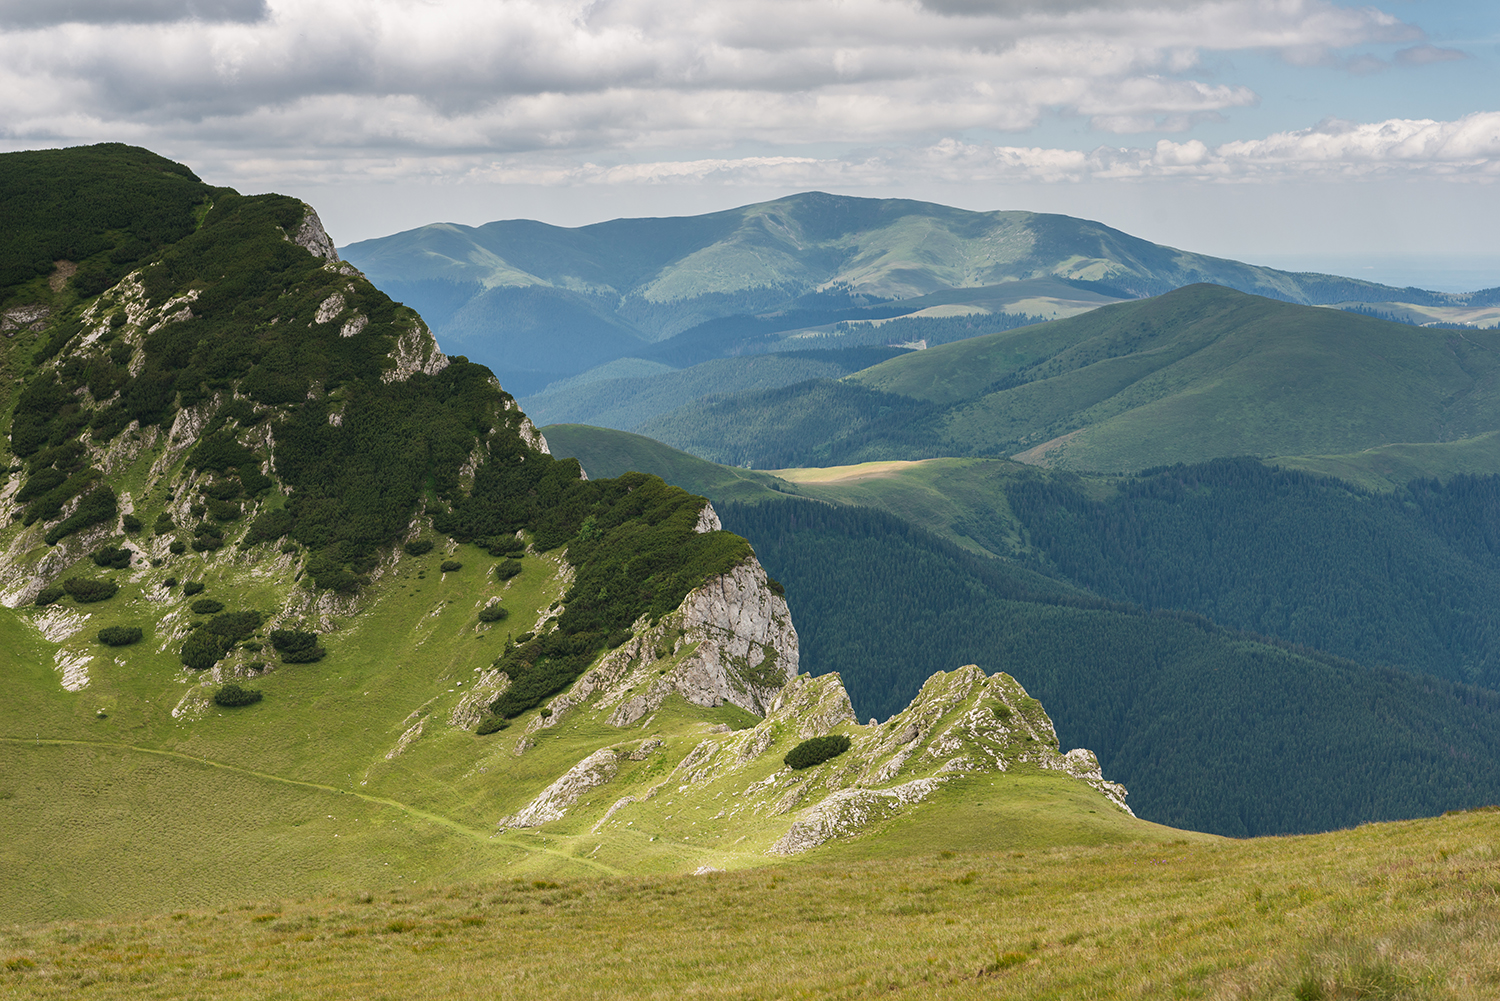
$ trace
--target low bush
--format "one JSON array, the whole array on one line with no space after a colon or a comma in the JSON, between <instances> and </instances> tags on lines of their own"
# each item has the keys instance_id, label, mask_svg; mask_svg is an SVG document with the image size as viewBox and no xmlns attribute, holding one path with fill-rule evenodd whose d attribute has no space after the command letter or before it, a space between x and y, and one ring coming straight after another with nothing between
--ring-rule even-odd
<instances>
[{"instance_id":1,"label":"low bush","mask_svg":"<svg viewBox=\"0 0 1500 1001\"><path fill-rule=\"evenodd\" d=\"M200 627L185 640L180 652L180 660L184 665L193 670L201 671L210 669L220 660L225 651L213 635L207 633Z\"/></svg>"},{"instance_id":2,"label":"low bush","mask_svg":"<svg viewBox=\"0 0 1500 1001\"><path fill-rule=\"evenodd\" d=\"M506 729L509 725L508 721L498 716L489 716L480 722L475 731L477 735L488 735Z\"/></svg>"},{"instance_id":3,"label":"low bush","mask_svg":"<svg viewBox=\"0 0 1500 1001\"><path fill-rule=\"evenodd\" d=\"M218 614L208 622L196 628L184 643L180 656L181 662L193 670L206 670L214 666L224 655L241 641L253 635L263 622L263 616L257 611Z\"/></svg>"},{"instance_id":4,"label":"low bush","mask_svg":"<svg viewBox=\"0 0 1500 1001\"><path fill-rule=\"evenodd\" d=\"M499 563L495 568L495 573L498 579L502 581L508 580L520 574L523 569L523 565L520 560L512 558L508 558Z\"/></svg>"},{"instance_id":5,"label":"low bush","mask_svg":"<svg viewBox=\"0 0 1500 1001\"><path fill-rule=\"evenodd\" d=\"M209 515L217 521L226 522L237 520L243 513L241 505L235 502L210 499L207 506Z\"/></svg>"},{"instance_id":6,"label":"low bush","mask_svg":"<svg viewBox=\"0 0 1500 1001\"><path fill-rule=\"evenodd\" d=\"M139 534L143 527L142 521L133 514L129 513L122 516L122 522L123 530L128 534Z\"/></svg>"},{"instance_id":7,"label":"low bush","mask_svg":"<svg viewBox=\"0 0 1500 1001\"><path fill-rule=\"evenodd\" d=\"M454 560L446 560L440 566L440 571L446 573L456 571L462 569L462 563Z\"/></svg>"},{"instance_id":8,"label":"low bush","mask_svg":"<svg viewBox=\"0 0 1500 1001\"><path fill-rule=\"evenodd\" d=\"M822 763L847 751L851 745L850 737L840 734L833 734L803 741L788 752L784 759L786 765L795 770L805 769Z\"/></svg>"},{"instance_id":9,"label":"low bush","mask_svg":"<svg viewBox=\"0 0 1500 1001\"><path fill-rule=\"evenodd\" d=\"M112 581L102 581L76 577L65 580L63 586L67 593L80 603L90 603L103 601L113 597L118 593L119 585Z\"/></svg>"},{"instance_id":10,"label":"low bush","mask_svg":"<svg viewBox=\"0 0 1500 1001\"><path fill-rule=\"evenodd\" d=\"M273 541L282 537L292 530L294 521L290 513L284 507L275 510L262 512L255 518L240 545L240 549L246 549L261 542ZM295 547L291 550L295 553Z\"/></svg>"},{"instance_id":11,"label":"low bush","mask_svg":"<svg viewBox=\"0 0 1500 1001\"><path fill-rule=\"evenodd\" d=\"M202 598L192 603L191 608L195 614L204 615L215 615L223 611L225 606L222 602L212 598Z\"/></svg>"},{"instance_id":12,"label":"low bush","mask_svg":"<svg viewBox=\"0 0 1500 1001\"><path fill-rule=\"evenodd\" d=\"M317 643L317 633L291 630L273 630L270 634L269 638L272 645L280 655L283 663L311 663L322 659L326 654L326 650Z\"/></svg>"},{"instance_id":13,"label":"low bush","mask_svg":"<svg viewBox=\"0 0 1500 1001\"><path fill-rule=\"evenodd\" d=\"M112 647L126 646L140 641L143 635L142 629L137 626L110 626L100 630L97 636L99 642Z\"/></svg>"},{"instance_id":14,"label":"low bush","mask_svg":"<svg viewBox=\"0 0 1500 1001\"><path fill-rule=\"evenodd\" d=\"M104 547L92 554L91 558L95 565L102 568L121 569L128 567L135 554L128 548Z\"/></svg>"},{"instance_id":15,"label":"low bush","mask_svg":"<svg viewBox=\"0 0 1500 1001\"><path fill-rule=\"evenodd\" d=\"M513 556L523 553L525 549L525 542L514 536L503 536L498 538L489 540L483 543L492 557Z\"/></svg>"},{"instance_id":16,"label":"low bush","mask_svg":"<svg viewBox=\"0 0 1500 1001\"><path fill-rule=\"evenodd\" d=\"M224 707L237 707L249 705L261 701L263 695L262 691L245 689L234 683L230 683L223 686L214 693L213 700L217 705Z\"/></svg>"},{"instance_id":17,"label":"low bush","mask_svg":"<svg viewBox=\"0 0 1500 1001\"><path fill-rule=\"evenodd\" d=\"M183 584L182 588L184 596L190 596L202 592L205 588L205 584L200 581L188 581Z\"/></svg>"},{"instance_id":18,"label":"low bush","mask_svg":"<svg viewBox=\"0 0 1500 1001\"><path fill-rule=\"evenodd\" d=\"M179 539L174 539L169 545L169 551L175 555L180 555L186 552L187 546L185 542Z\"/></svg>"},{"instance_id":19,"label":"low bush","mask_svg":"<svg viewBox=\"0 0 1500 1001\"><path fill-rule=\"evenodd\" d=\"M45 606L55 602L63 597L67 591L60 585L51 585L42 589L35 598L35 605L40 606Z\"/></svg>"},{"instance_id":20,"label":"low bush","mask_svg":"<svg viewBox=\"0 0 1500 1001\"><path fill-rule=\"evenodd\" d=\"M508 610L498 602L491 602L480 610L478 617L479 621L489 623L500 621L508 617Z\"/></svg>"},{"instance_id":21,"label":"low bush","mask_svg":"<svg viewBox=\"0 0 1500 1001\"><path fill-rule=\"evenodd\" d=\"M403 546L404 551L411 556L421 556L431 551L434 547L434 543L429 539L418 539L405 543Z\"/></svg>"}]
</instances>

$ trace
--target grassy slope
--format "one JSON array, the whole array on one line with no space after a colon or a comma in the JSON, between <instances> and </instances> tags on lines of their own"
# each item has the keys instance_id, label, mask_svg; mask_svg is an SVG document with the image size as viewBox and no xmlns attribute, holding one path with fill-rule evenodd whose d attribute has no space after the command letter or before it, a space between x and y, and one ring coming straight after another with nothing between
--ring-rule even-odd
<instances>
[{"instance_id":1,"label":"grassy slope","mask_svg":"<svg viewBox=\"0 0 1500 1001\"><path fill-rule=\"evenodd\" d=\"M784 386L815 378L837 378L850 373L869 361L853 361L861 355L851 355L850 365L825 357L773 355L757 355L747 357L718 359L680 370L600 381L537 393L521 401L528 415L540 423L590 424L629 430L702 397Z\"/></svg>"},{"instance_id":2,"label":"grassy slope","mask_svg":"<svg viewBox=\"0 0 1500 1001\"><path fill-rule=\"evenodd\" d=\"M1087 997L1380 998L1480 999L1494 996L1500 917L1492 887L1500 876L1500 822L1494 812L1475 812L1306 837L992 852L949 851L940 839L899 860L825 860L782 870L626 879L493 880L448 886L372 882L367 893L276 900L246 892L236 907L184 909L126 920L19 926L0 931L0 990L34 998L97 997L479 998L514 994L535 997L726 998L862 997L1059 999Z\"/></svg>"},{"instance_id":3,"label":"grassy slope","mask_svg":"<svg viewBox=\"0 0 1500 1001\"><path fill-rule=\"evenodd\" d=\"M632 470L652 472L676 486L711 499L757 501L800 491L770 474L724 466L709 462L646 437L628 432L575 424L553 424L541 429L554 456L577 458L590 476L598 478L615 477Z\"/></svg>"},{"instance_id":4,"label":"grassy slope","mask_svg":"<svg viewBox=\"0 0 1500 1001\"><path fill-rule=\"evenodd\" d=\"M1500 471L1500 431L1491 431L1456 441L1384 445L1342 455L1278 456L1271 460L1277 465L1335 477L1370 490L1387 491L1416 479L1434 477L1445 479L1456 474L1484 475Z\"/></svg>"},{"instance_id":5,"label":"grassy slope","mask_svg":"<svg viewBox=\"0 0 1500 1001\"><path fill-rule=\"evenodd\" d=\"M1027 450L1027 460L1081 469L1121 470L1235 454L1284 455L1341 453L1399 442L1448 441L1493 430L1494 378L1500 359L1493 334L1428 330L1255 298L1214 286L1192 286L1151 300L1116 305L1042 327L999 333L903 356L849 377L848 383L936 404L948 408L927 433L928 445L894 441L885 450L890 458L925 449L962 455L1009 454ZM834 438L848 431L832 423L823 432ZM1004 378L1021 384L990 388Z\"/></svg>"}]
</instances>

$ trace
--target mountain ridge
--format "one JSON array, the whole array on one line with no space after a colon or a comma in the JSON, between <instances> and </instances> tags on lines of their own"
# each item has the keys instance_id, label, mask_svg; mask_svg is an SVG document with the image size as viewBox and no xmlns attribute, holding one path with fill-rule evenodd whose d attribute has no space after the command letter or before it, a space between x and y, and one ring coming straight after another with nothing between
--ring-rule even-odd
<instances>
[{"instance_id":1,"label":"mountain ridge","mask_svg":"<svg viewBox=\"0 0 1500 1001\"><path fill-rule=\"evenodd\" d=\"M1404 302L1426 308L1481 304L1484 294L1457 295L1402 289L1334 276L1286 272L1157 245L1096 222L1058 215L1012 211L974 212L913 200L857 198L810 192L700 216L613 220L571 229L525 220L498 221L477 227L438 224L347 246L343 251L380 286L420 307L444 343L490 365L523 394L616 358L661 356L663 342L697 329L696 362L742 351L743 321L755 317L764 332L791 331L852 318L903 315L902 301L932 294L987 289L981 310L1065 315L1091 296L1137 299L1203 280L1300 303ZM1002 284L1043 280L1053 284L1048 295L1017 289L1010 303L993 303Z\"/></svg>"}]
</instances>

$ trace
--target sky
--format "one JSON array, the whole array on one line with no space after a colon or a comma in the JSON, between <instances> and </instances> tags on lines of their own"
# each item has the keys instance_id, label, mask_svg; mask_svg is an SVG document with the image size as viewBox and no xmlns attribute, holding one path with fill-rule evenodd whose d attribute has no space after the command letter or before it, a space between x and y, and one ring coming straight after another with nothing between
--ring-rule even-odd
<instances>
[{"instance_id":1,"label":"sky","mask_svg":"<svg viewBox=\"0 0 1500 1001\"><path fill-rule=\"evenodd\" d=\"M696 214L812 189L872 197L912 197L975 209L1027 209L1093 218L1156 242L1239 259L1392 280L1421 273L1428 287L1500 286L1500 5L1452 0L1382 0L1363 6L1316 0L162 0L0 0L0 151L119 141L145 146L190 165L204 180L250 192L277 190L310 201L340 245L442 220L473 225L515 216L574 226L620 216Z\"/></svg>"}]
</instances>

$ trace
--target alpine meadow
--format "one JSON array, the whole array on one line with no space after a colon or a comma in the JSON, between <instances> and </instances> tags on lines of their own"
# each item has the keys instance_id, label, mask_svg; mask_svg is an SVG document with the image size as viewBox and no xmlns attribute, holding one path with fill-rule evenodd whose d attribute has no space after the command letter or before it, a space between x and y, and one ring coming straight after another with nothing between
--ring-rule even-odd
<instances>
[{"instance_id":1,"label":"alpine meadow","mask_svg":"<svg viewBox=\"0 0 1500 1001\"><path fill-rule=\"evenodd\" d=\"M0 505L0 995L19 998L797 998L1491 998L1500 978L1500 332L1485 319L1500 291L1439 292L1260 266L1163 247L1088 219L808 192L713 213L560 227L527 220L433 225L337 248L312 205L288 194L243 195L146 148L112 143L0 154Z\"/></svg>"}]
</instances>

